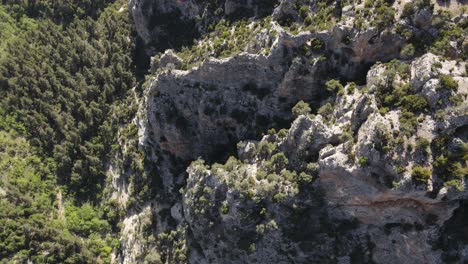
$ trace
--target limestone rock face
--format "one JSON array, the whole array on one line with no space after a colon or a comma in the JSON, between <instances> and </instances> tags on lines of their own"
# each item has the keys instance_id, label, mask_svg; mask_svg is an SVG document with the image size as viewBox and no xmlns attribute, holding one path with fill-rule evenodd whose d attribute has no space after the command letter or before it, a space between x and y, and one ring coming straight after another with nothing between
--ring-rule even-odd
<instances>
[{"instance_id":1,"label":"limestone rock face","mask_svg":"<svg viewBox=\"0 0 468 264\"><path fill-rule=\"evenodd\" d=\"M425 83L436 75L436 68L435 64L441 62L438 61L438 57L434 55L429 53L416 60L412 64L411 74L412 76L414 89L419 90Z\"/></svg>"},{"instance_id":2,"label":"limestone rock face","mask_svg":"<svg viewBox=\"0 0 468 264\"><path fill-rule=\"evenodd\" d=\"M359 249L361 259L383 263L405 262L424 263L442 263L441 252L433 249L438 232L451 217L458 206L457 199L467 196L466 191L458 192L456 200L449 199L445 188L441 188L437 175L422 185L412 180L410 173L398 171L397 166L415 167L421 158L420 154L406 146L418 136L432 140L445 133L435 128L442 122L450 130L462 129L468 122L448 121L434 121L430 115L418 127L415 134L394 145L388 142L393 132L400 130L402 111L391 111L383 115L378 110L375 104L375 94L356 91L336 98L335 108L327 120L337 119L337 124L326 122L321 115L313 117L302 115L297 118L284 136L266 136L259 142L247 142L240 151L243 162L230 160L223 167L215 166L209 167L195 162L187 171L189 175L184 203L185 218L209 262L227 262L242 263L259 261L263 263L288 262L280 252L286 252L290 261L301 263L321 261L324 253L343 261ZM287 171L295 169L294 176L308 172L306 162L318 162L318 177L312 184L296 183ZM383 74L374 74L389 66L377 65L369 71L368 83L380 83ZM275 167L274 153L284 153L288 158L288 164L280 171ZM328 220L343 228L339 243L329 232L341 227L329 226L320 220L326 215ZM358 126L354 136L355 140L343 139L345 127L351 127L352 123ZM266 156L262 156L263 146L268 142L278 149ZM413 64L411 71L424 72L424 64ZM273 176L263 176L265 171L278 173L279 178L275 180ZM310 237L301 237L292 230L304 230L304 236L310 232ZM428 190L441 193L436 197L432 198L426 194ZM371 107L364 111L358 102L364 102ZM418 80L419 76L410 77L407 83L413 83ZM425 255L426 259L415 257L412 252ZM346 245L337 249L330 246L342 243ZM459 111L455 115L463 119L464 113ZM307 194L300 192L301 188L307 188ZM425 89L421 89L421 96L425 96ZM246 250L239 249L242 243ZM297 219L297 214L301 215L302 220ZM456 142L464 142L460 137ZM317 229L309 227L314 224Z\"/></svg>"},{"instance_id":3,"label":"limestone rock face","mask_svg":"<svg viewBox=\"0 0 468 264\"><path fill-rule=\"evenodd\" d=\"M195 37L194 18L204 10L197 4L197 1L191 0L176 1L166 0L151 1L145 0L130 0L130 8L136 29L143 41L148 44L152 42L160 44L168 41L177 42L180 37L172 35L170 34L176 34L176 32L183 32L189 36L186 37Z\"/></svg>"},{"instance_id":4,"label":"limestone rock face","mask_svg":"<svg viewBox=\"0 0 468 264\"><path fill-rule=\"evenodd\" d=\"M271 13L277 1L263 0L224 0L211 3L208 1L184 0L175 1L169 0L130 0L129 3L137 32L146 44L151 46L154 45L156 49L160 50L177 47L188 44L206 30L209 25L224 16L231 19L254 17L263 17Z\"/></svg>"},{"instance_id":5,"label":"limestone rock face","mask_svg":"<svg viewBox=\"0 0 468 264\"><path fill-rule=\"evenodd\" d=\"M151 63L151 65L152 71L156 71L159 68L166 67L164 68L173 69L178 68L182 64L182 60L172 51L174 50L166 50L164 54L159 58L153 57Z\"/></svg>"},{"instance_id":6,"label":"limestone rock face","mask_svg":"<svg viewBox=\"0 0 468 264\"><path fill-rule=\"evenodd\" d=\"M128 263L140 261L153 250L170 263L443 263L448 259L465 260L468 251L462 239L453 239L466 217L466 161L468 116L467 111L468 79L466 62L446 59L428 52L400 57L409 37L396 29L407 25L413 35L438 34L432 9L426 8L383 29L365 16L360 27L355 26L365 4L342 6L340 1L334 1L323 14L317 1L300 7L296 1L228 0L211 3L191 0L175 1L131 0L136 30L149 46L163 43L162 54L153 58L151 75L142 89L138 114L134 121L138 125L139 145L153 171L151 183L156 191L142 208L134 208L126 219L119 262ZM233 21L218 34L230 36L221 40L217 38L196 41L191 52L179 49L188 39L176 39L173 32L185 27L190 37L209 34L207 25L222 18ZM294 23L303 23L302 13L334 16L335 24L324 30L306 30L302 26L294 33ZM247 37L232 35L241 26L234 23L239 17L248 19L243 28L262 27ZM294 117L290 109L300 100L307 102L311 108ZM152 228L131 227L150 215ZM139 243L136 237L144 237L151 233L151 242ZM220 47L234 49L218 55L215 50ZM340 80L335 89L326 82L332 79ZM239 44L243 38L250 38L243 46ZM142 256L134 256L132 249Z\"/></svg>"},{"instance_id":7,"label":"limestone rock face","mask_svg":"<svg viewBox=\"0 0 468 264\"><path fill-rule=\"evenodd\" d=\"M146 145L160 152L155 156L162 156L163 152L168 153L182 160L190 160L201 156L208 159L222 158L217 150L233 151L232 146L240 140L252 138L271 127L281 127L288 124L291 117L289 110L298 100L306 100L318 107L320 99L326 96L322 75L328 75L352 79L359 75L358 69L365 67L369 62L384 58L381 52L369 53L364 56L359 50L364 49L383 49L383 43L387 40L384 35L382 40L377 34L374 44L362 47L359 43L366 43L372 34L373 30L352 34L353 43L357 43L350 46L336 45L343 38L343 34L352 33L352 28L346 33L341 29L336 28L330 32L313 34L305 33L293 36L281 29L271 47L269 56L247 53L243 53L228 59L208 59L199 66L187 71L167 69L159 72L151 82L146 92L146 104L143 111L146 115L145 125ZM328 61L311 64L300 57L298 50L312 38L322 39L326 51L333 58ZM167 51L159 61L159 65L179 64L179 58ZM335 64L335 60L349 61L350 64ZM354 51L346 54L345 49ZM174 182L166 182L170 187ZM368 110L358 109L365 112Z\"/></svg>"}]
</instances>

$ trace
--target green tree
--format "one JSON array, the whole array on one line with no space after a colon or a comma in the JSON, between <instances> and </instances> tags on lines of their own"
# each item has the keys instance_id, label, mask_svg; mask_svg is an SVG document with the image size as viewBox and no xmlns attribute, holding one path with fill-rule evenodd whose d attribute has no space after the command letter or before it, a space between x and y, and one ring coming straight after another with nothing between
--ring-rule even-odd
<instances>
[{"instance_id":1,"label":"green tree","mask_svg":"<svg viewBox=\"0 0 468 264\"><path fill-rule=\"evenodd\" d=\"M410 44L405 45L401 51L401 56L407 59L411 58L413 57L415 53L415 49L414 45L410 43Z\"/></svg>"},{"instance_id":2,"label":"green tree","mask_svg":"<svg viewBox=\"0 0 468 264\"><path fill-rule=\"evenodd\" d=\"M448 75L441 74L439 77L441 88L449 90L457 91L458 89L458 83L454 80L452 76Z\"/></svg>"},{"instance_id":3,"label":"green tree","mask_svg":"<svg viewBox=\"0 0 468 264\"><path fill-rule=\"evenodd\" d=\"M308 104L301 100L292 108L292 111L293 115L297 117L301 115L306 115L310 113L311 112L311 108L310 108L309 104Z\"/></svg>"},{"instance_id":4,"label":"green tree","mask_svg":"<svg viewBox=\"0 0 468 264\"><path fill-rule=\"evenodd\" d=\"M337 80L333 79L326 82L326 87L329 92L337 93L340 94L344 92L344 88L343 85Z\"/></svg>"},{"instance_id":5,"label":"green tree","mask_svg":"<svg viewBox=\"0 0 468 264\"><path fill-rule=\"evenodd\" d=\"M416 165L418 166L413 167L411 175L412 179L418 182L423 183L427 183L427 182L431 177L431 172L429 169L421 167L422 166Z\"/></svg>"}]
</instances>

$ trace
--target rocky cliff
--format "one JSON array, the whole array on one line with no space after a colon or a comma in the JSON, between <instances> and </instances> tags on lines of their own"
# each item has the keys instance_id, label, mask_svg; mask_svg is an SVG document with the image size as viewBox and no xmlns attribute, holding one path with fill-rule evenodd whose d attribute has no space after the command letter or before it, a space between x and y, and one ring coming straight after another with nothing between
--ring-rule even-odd
<instances>
[{"instance_id":1,"label":"rocky cliff","mask_svg":"<svg viewBox=\"0 0 468 264\"><path fill-rule=\"evenodd\" d=\"M124 196L137 196L131 190L147 190L139 204L130 203L122 230L121 249L116 259L121 263L435 263L468 261L468 248L465 222L467 161L467 95L468 91L466 26L468 21L463 5L455 1L444 6L426 1L399 2L385 1L245 1L135 1L130 4L136 28L151 53L163 51L152 58L152 73L141 90L136 92L138 111L133 123L138 129L136 144L144 168L121 166L113 175L127 184L115 184L116 194L125 186ZM143 179L140 175L154 175Z\"/></svg>"}]
</instances>

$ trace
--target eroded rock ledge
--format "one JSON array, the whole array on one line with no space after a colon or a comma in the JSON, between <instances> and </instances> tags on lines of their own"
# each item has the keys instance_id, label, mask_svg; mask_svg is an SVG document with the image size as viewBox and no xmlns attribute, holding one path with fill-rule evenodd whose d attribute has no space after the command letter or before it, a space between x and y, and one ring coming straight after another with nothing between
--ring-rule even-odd
<instances>
[{"instance_id":1,"label":"eroded rock ledge","mask_svg":"<svg viewBox=\"0 0 468 264\"><path fill-rule=\"evenodd\" d=\"M439 230L452 216L460 198L466 197L467 193L442 184L444 175L436 174L422 182L414 178L414 169L418 164L422 154L408 146L419 137L434 139L463 127L468 123L465 110L450 112L444 120L434 120L430 112L420 116L421 121L413 135L405 136L403 142L385 143L385 151L379 147L383 139L381 134L394 133L402 125L401 110L392 110L387 113L379 113L377 106L377 95L370 90L350 90L348 85L346 94L336 97L335 108L326 116L299 115L288 131L267 135L259 142L245 142L239 150L239 160L231 159L224 165L207 166L197 161L188 169L189 177L184 197L184 216L209 262L231 261L236 262L288 262L357 261L385 263L403 262L422 263L441 263L442 251L434 250ZM424 61L439 59L430 53L413 62L413 73L423 73ZM376 65L368 72L368 83L380 82L385 75L375 73L377 68L389 65ZM297 237L289 232L297 229L309 235ZM355 106L364 100L369 110L363 111ZM412 74L404 82L414 82L419 74ZM353 124L359 126L353 136L349 129ZM462 88L456 93L466 97L466 89ZM467 77L455 77L463 84ZM455 136L451 139L454 143L462 139ZM430 189L438 195L427 195ZM310 158L319 152L315 161ZM405 171L396 171L402 167L406 167ZM241 244L245 246L246 253L241 249ZM448 61L443 65L450 65L454 62ZM420 96L429 96L421 91Z\"/></svg>"},{"instance_id":2,"label":"eroded rock ledge","mask_svg":"<svg viewBox=\"0 0 468 264\"><path fill-rule=\"evenodd\" d=\"M200 156L212 161L222 157L219 152L232 153L232 147L240 140L257 137L260 133L272 127L286 127L291 119L290 109L298 100L305 100L311 103L313 107L318 108L323 100L330 96L324 88L324 80L334 78L353 80L360 78L363 70L376 61L398 57L402 40L396 35L380 34L373 29L361 32L348 27L337 26L331 32L313 33L302 33L296 36L290 35L274 22L272 22L278 31L278 35L269 48L271 52L266 56L249 53L242 53L234 57L225 59L209 59L196 68L186 71L171 69L160 71L152 81L146 92L145 118L144 123L146 145L152 145L151 149L169 153L182 160L192 160ZM311 49L308 43L312 38L323 42L324 50L317 52L316 58L325 53L327 59L313 61L314 54L310 60L303 58L304 49ZM159 66L178 65L169 56L177 55L165 53L160 60L167 63ZM346 35L352 44L345 45L340 42ZM396 45L391 49L385 47L389 40ZM370 52L362 53L362 49ZM369 44L370 39L374 40Z\"/></svg>"},{"instance_id":3,"label":"eroded rock ledge","mask_svg":"<svg viewBox=\"0 0 468 264\"><path fill-rule=\"evenodd\" d=\"M356 29L353 7L337 8L343 19L329 30L293 34L278 22L285 17L297 15L290 2L283 0L274 11L268 30L260 30L240 52L226 58L209 57L187 68L182 54L169 50L153 61L153 75L146 84L137 119L141 145L160 178L161 195L144 204L144 209L129 216L122 241L121 262L154 261L161 254L168 262L215 263L440 263L452 257L462 261L468 258L466 245L443 234L451 222L459 224L463 214L459 201L466 199L466 132L468 124L466 63L427 53L414 57L400 54L407 41L391 24L384 30L369 26ZM180 12L182 24L203 33L204 25L193 20L201 11L212 12L209 8L194 1L131 1L138 31L148 42L166 41L168 32L161 23L148 26L150 16ZM413 14L414 21L404 21L416 36L438 31L432 25L432 10L425 8ZM263 1L221 1L227 15L247 7L252 13L246 17L261 17L257 8ZM302 106L297 116L291 115L291 108L300 100L306 101L312 109ZM333 89L327 89L326 81L338 79ZM214 45L208 40L195 44L201 46ZM147 243L134 242L147 237ZM201 157L186 169L185 165ZM145 2L152 8L142 8Z\"/></svg>"}]
</instances>

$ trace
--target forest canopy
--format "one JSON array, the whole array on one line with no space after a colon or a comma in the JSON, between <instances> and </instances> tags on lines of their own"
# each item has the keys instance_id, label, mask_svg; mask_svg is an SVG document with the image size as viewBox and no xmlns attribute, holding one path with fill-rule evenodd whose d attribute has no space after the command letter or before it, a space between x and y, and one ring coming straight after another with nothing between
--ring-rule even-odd
<instances>
[{"instance_id":1,"label":"forest canopy","mask_svg":"<svg viewBox=\"0 0 468 264\"><path fill-rule=\"evenodd\" d=\"M30 260L36 263L93 263L97 260L101 263L110 263L110 254L118 245L115 235L119 212L110 201L102 202L106 163L115 149L118 120L114 112L116 100L124 98L135 84L133 59L134 43L128 12L122 12L127 4L125 0L77 1L49 1L3 0L0 6L0 98L0 168L2 172L0 186L0 263L23 262Z\"/></svg>"}]
</instances>

